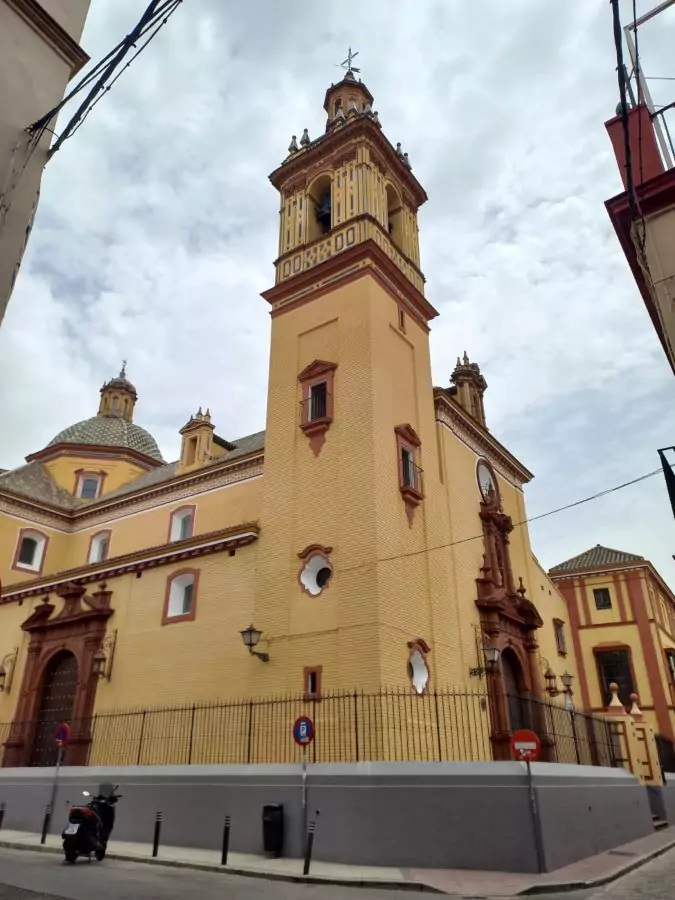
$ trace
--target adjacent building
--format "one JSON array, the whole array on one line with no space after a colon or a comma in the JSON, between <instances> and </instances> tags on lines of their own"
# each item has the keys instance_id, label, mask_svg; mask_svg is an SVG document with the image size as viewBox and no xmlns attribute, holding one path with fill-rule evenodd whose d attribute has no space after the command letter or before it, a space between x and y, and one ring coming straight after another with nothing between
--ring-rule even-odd
<instances>
[{"instance_id":1,"label":"adjacent building","mask_svg":"<svg viewBox=\"0 0 675 900\"><path fill-rule=\"evenodd\" d=\"M675 370L675 169L666 166L659 150L652 117L646 105L641 103L628 109L627 131L620 114L605 123L614 151L624 187L623 191L607 201L605 205L657 335L671 366Z\"/></svg>"},{"instance_id":2,"label":"adjacent building","mask_svg":"<svg viewBox=\"0 0 675 900\"><path fill-rule=\"evenodd\" d=\"M675 734L675 596L650 562L639 555L597 546L552 568L548 574L566 600L579 680L577 695L585 709L602 712L611 700L609 684L618 684L620 701L628 708L632 692L638 694L642 711L656 732L671 740Z\"/></svg>"},{"instance_id":3,"label":"adjacent building","mask_svg":"<svg viewBox=\"0 0 675 900\"><path fill-rule=\"evenodd\" d=\"M523 724L523 708L508 697L563 695L577 675L566 602L531 553L523 490L533 475L489 430L484 404L487 383L478 365L463 354L445 385L433 386L428 332L437 312L425 296L416 214L427 198L406 154L386 138L369 89L350 71L324 95L325 127L318 137L293 138L288 155L269 177L279 196L279 237L273 286L263 294L272 315L266 430L239 438L218 433L210 411L201 408L182 426L180 459L166 463L153 437L138 424L137 391L124 369L101 388L98 410L90 419L66 427L45 448L31 450L25 465L0 476L0 647L5 766L51 761L55 720L79 722L67 762L90 760L91 721L115 710L182 705L188 710L209 701L296 696L319 703L332 692L377 692L389 688L407 692L406 715L423 731L413 705L436 689L485 692L466 721L448 705L444 739L467 734L466 752L508 759L511 732ZM406 725L367 723L379 741ZM244 705L237 733L251 727L252 707ZM126 719L125 735L146 726L141 716ZM347 708L329 727L348 728ZM471 734L486 735L471 748ZM264 713L271 722L281 706Z\"/></svg>"},{"instance_id":4,"label":"adjacent building","mask_svg":"<svg viewBox=\"0 0 675 900\"><path fill-rule=\"evenodd\" d=\"M52 137L55 119L49 123L50 128L40 136L31 135L27 129L56 106L63 97L68 83L89 59L79 44L91 0L0 0L0 108L0 324L13 289L37 208L42 175Z\"/></svg>"}]
</instances>

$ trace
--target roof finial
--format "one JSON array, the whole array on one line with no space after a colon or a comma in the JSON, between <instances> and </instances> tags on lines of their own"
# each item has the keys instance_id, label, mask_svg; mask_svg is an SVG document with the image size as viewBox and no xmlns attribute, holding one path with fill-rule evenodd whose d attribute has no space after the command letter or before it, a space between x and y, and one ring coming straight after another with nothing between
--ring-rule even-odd
<instances>
[{"instance_id":1,"label":"roof finial","mask_svg":"<svg viewBox=\"0 0 675 900\"><path fill-rule=\"evenodd\" d=\"M121 378L126 378L126 368L127 360L123 358L122 365L119 376Z\"/></svg>"},{"instance_id":2,"label":"roof finial","mask_svg":"<svg viewBox=\"0 0 675 900\"><path fill-rule=\"evenodd\" d=\"M351 46L348 49L348 53L347 57L339 66L346 70L348 74L355 72L360 72L361 70L353 66L352 62L359 53L358 50L356 53L352 53Z\"/></svg>"}]
</instances>

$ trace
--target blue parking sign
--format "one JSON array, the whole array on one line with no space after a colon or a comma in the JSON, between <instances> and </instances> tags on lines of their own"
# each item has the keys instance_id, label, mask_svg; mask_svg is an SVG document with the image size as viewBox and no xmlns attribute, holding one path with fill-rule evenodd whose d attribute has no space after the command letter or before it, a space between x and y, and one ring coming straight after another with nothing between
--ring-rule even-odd
<instances>
[{"instance_id":1,"label":"blue parking sign","mask_svg":"<svg viewBox=\"0 0 675 900\"><path fill-rule=\"evenodd\" d=\"M295 722L293 726L293 737L296 743L301 746L306 746L311 743L314 738L314 723L308 716L300 716Z\"/></svg>"}]
</instances>

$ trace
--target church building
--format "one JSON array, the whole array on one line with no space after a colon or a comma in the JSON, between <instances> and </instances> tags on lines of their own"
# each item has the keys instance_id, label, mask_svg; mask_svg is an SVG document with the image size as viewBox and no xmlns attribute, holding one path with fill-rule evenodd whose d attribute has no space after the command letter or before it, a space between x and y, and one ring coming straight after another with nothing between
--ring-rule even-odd
<instances>
[{"instance_id":1,"label":"church building","mask_svg":"<svg viewBox=\"0 0 675 900\"><path fill-rule=\"evenodd\" d=\"M142 402L125 369L102 386L97 414L62 431L43 449L30 449L25 465L0 475L0 733L4 766L41 764L54 721L77 721L66 762L84 762L92 739L86 722L114 711L293 695L314 700L342 691L407 690L411 705L437 689L485 690L490 714L488 745L493 759L508 758L511 731L521 723L508 695L543 698L554 690L569 704L577 672L565 601L531 552L523 490L533 475L490 431L484 400L487 383L478 365L464 352L444 385L432 383L429 331L437 312L425 295L416 216L427 197L405 153L386 138L369 89L350 70L324 96L325 132L292 140L288 155L269 177L279 196L280 224L274 283L264 294L272 320L266 429L241 438L218 434L210 410L198 409L183 426L180 459L166 463L153 437L142 427Z\"/></svg>"}]
</instances>

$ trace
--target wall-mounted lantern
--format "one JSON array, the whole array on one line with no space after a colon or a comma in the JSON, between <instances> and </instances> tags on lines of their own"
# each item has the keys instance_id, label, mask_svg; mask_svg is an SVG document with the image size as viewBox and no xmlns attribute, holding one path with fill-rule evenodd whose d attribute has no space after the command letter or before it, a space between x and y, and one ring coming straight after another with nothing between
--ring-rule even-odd
<instances>
[{"instance_id":1,"label":"wall-mounted lantern","mask_svg":"<svg viewBox=\"0 0 675 900\"><path fill-rule=\"evenodd\" d=\"M498 667L501 654L501 650L497 647L488 639L481 648L484 660L484 665L478 667L470 668L469 675L473 677L482 677L488 673L495 671Z\"/></svg>"},{"instance_id":2,"label":"wall-mounted lantern","mask_svg":"<svg viewBox=\"0 0 675 900\"><path fill-rule=\"evenodd\" d=\"M572 696L572 685L574 676L567 671L560 676L563 687L559 689L557 683L557 676L546 659L542 657L540 663L544 676L546 693L551 697L555 697L561 694Z\"/></svg>"},{"instance_id":3,"label":"wall-mounted lantern","mask_svg":"<svg viewBox=\"0 0 675 900\"><path fill-rule=\"evenodd\" d=\"M18 646L12 651L5 655L0 663L0 692L9 692L12 684L14 672L16 666L19 650Z\"/></svg>"},{"instance_id":4,"label":"wall-mounted lantern","mask_svg":"<svg viewBox=\"0 0 675 900\"><path fill-rule=\"evenodd\" d=\"M270 658L269 653L259 652L254 649L258 644L262 635L262 631L258 630L252 624L248 627L240 632L242 639L250 654L257 657L263 662L269 662Z\"/></svg>"},{"instance_id":5,"label":"wall-mounted lantern","mask_svg":"<svg viewBox=\"0 0 675 900\"><path fill-rule=\"evenodd\" d=\"M99 649L95 652L92 663L92 673L95 678L104 678L109 681L111 677L112 670L117 637L117 630L114 630L110 635L106 637Z\"/></svg>"}]
</instances>

